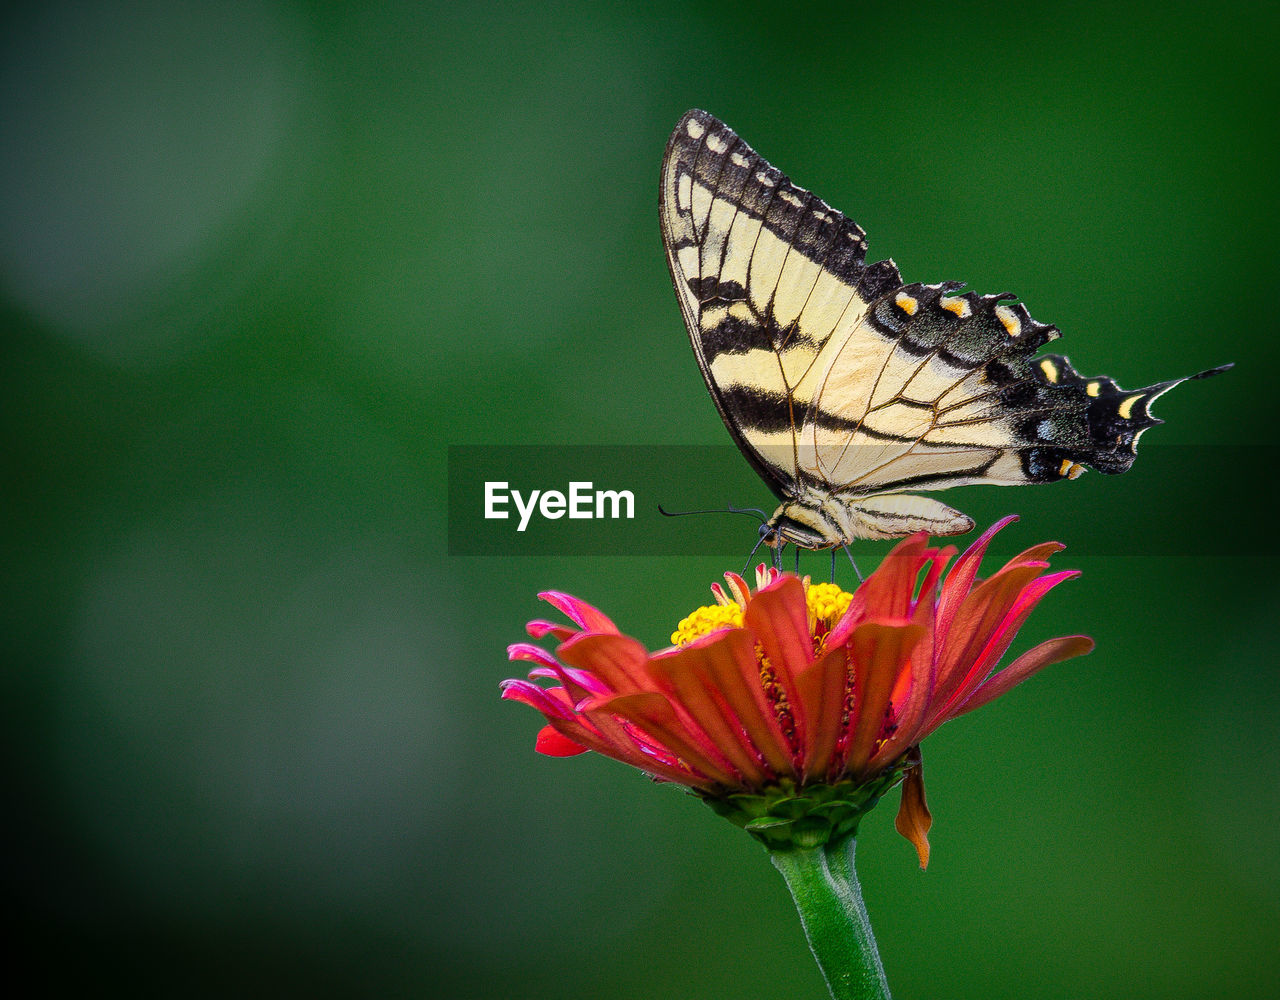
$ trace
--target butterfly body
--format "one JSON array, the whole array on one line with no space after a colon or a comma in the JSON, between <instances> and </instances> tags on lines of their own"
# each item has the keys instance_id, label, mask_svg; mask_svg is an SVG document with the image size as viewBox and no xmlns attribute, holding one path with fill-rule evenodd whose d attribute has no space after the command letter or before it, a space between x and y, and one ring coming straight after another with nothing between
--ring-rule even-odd
<instances>
[{"instance_id":1,"label":"butterfly body","mask_svg":"<svg viewBox=\"0 0 1280 1000\"><path fill-rule=\"evenodd\" d=\"M802 548L817 550L841 546L858 539L884 539L901 537L904 518L915 531L925 527L934 535L958 534L973 529L973 520L929 498L893 495L887 505L879 496L862 498L825 490L802 488L795 498L783 502L765 523L762 535L766 544L775 547L791 543Z\"/></svg>"},{"instance_id":2,"label":"butterfly body","mask_svg":"<svg viewBox=\"0 0 1280 1000\"><path fill-rule=\"evenodd\" d=\"M690 111L672 134L662 166L661 225L672 278L696 357L716 406L742 452L782 502L761 532L767 544L819 549L845 545L856 539L901 537L923 529L934 535L961 534L974 526L970 517L918 492L971 484L1017 485L1077 478L1087 465L1110 475L1129 469L1142 431L1161 422L1150 414L1150 403L1184 378L1126 391L1107 377L1082 378L1065 357L1035 353L1060 334L1056 327L1035 321L1013 295L961 293L962 283L904 284L893 260L866 263L866 235L859 226L772 167L721 122L703 111Z\"/></svg>"}]
</instances>

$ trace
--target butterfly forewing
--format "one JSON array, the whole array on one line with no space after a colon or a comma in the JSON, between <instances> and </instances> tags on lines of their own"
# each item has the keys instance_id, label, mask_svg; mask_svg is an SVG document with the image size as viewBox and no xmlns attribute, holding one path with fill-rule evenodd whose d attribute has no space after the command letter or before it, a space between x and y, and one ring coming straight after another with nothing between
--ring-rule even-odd
<instances>
[{"instance_id":1,"label":"butterfly forewing","mask_svg":"<svg viewBox=\"0 0 1280 1000\"><path fill-rule=\"evenodd\" d=\"M876 294L901 282L892 261L865 266L865 236L858 226L803 189L797 187L712 116L696 111L688 113L671 136L663 168L661 215L669 265L694 348L709 389L737 442L779 496L793 495L802 466L799 458L800 434L817 387L816 373L830 367L828 359L859 327L859 321Z\"/></svg>"}]
</instances>

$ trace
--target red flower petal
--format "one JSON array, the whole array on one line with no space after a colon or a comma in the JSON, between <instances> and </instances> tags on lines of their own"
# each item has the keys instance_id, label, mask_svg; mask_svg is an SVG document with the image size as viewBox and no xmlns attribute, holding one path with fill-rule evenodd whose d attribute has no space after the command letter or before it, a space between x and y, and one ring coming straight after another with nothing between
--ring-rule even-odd
<instances>
[{"instance_id":1,"label":"red flower petal","mask_svg":"<svg viewBox=\"0 0 1280 1000\"><path fill-rule=\"evenodd\" d=\"M741 725L747 738L762 758L766 767L776 776L790 776L793 772L790 748L775 712L764 692L753 638L746 630L737 629L717 634L686 647L686 652L694 652L702 658L702 665Z\"/></svg>"},{"instance_id":2,"label":"red flower petal","mask_svg":"<svg viewBox=\"0 0 1280 1000\"><path fill-rule=\"evenodd\" d=\"M581 745L565 736L549 725L541 730L537 737L535 747L536 751L547 756L560 757L575 756L585 752L589 749Z\"/></svg>"},{"instance_id":3,"label":"red flower petal","mask_svg":"<svg viewBox=\"0 0 1280 1000\"><path fill-rule=\"evenodd\" d=\"M531 706L548 718L573 719L573 711L562 689L546 689L529 681L518 679L508 679L501 683L501 697L505 700L514 700ZM562 694L560 700L555 697L556 691Z\"/></svg>"},{"instance_id":4,"label":"red flower petal","mask_svg":"<svg viewBox=\"0 0 1280 1000\"><path fill-rule=\"evenodd\" d=\"M598 633L580 632L558 647L557 654L564 662L587 671L597 677L614 693L626 693L650 688L645 669L648 652L638 640L616 633Z\"/></svg>"},{"instance_id":5,"label":"red flower petal","mask_svg":"<svg viewBox=\"0 0 1280 1000\"><path fill-rule=\"evenodd\" d=\"M1010 559L1001 569L1003 570L1020 564L1036 562L1045 562L1054 554L1063 550L1065 546L1057 541L1048 541L1029 548Z\"/></svg>"},{"instance_id":6,"label":"red flower petal","mask_svg":"<svg viewBox=\"0 0 1280 1000\"><path fill-rule=\"evenodd\" d=\"M893 729L885 734L881 743L874 748L866 769L868 774L873 774L897 760L910 747L919 742L925 731L924 721L930 707L933 690L933 667L928 650L930 638L926 633L917 644L911 655L910 671L903 670L891 696Z\"/></svg>"},{"instance_id":7,"label":"red flower petal","mask_svg":"<svg viewBox=\"0 0 1280 1000\"><path fill-rule=\"evenodd\" d=\"M935 621L931 609L922 597L913 621L923 629L923 634L912 651L909 674L904 672L900 685L905 681L905 695L896 690L893 695L896 728L882 747L873 754L873 763L890 763L906 748L919 742L924 722L935 695L937 660L934 633Z\"/></svg>"},{"instance_id":8,"label":"red flower petal","mask_svg":"<svg viewBox=\"0 0 1280 1000\"><path fill-rule=\"evenodd\" d=\"M787 576L759 591L748 603L744 613L744 623L764 649L765 654L781 679L785 676L788 682L814 660L813 638L810 632L804 586L797 577Z\"/></svg>"},{"instance_id":9,"label":"red flower petal","mask_svg":"<svg viewBox=\"0 0 1280 1000\"><path fill-rule=\"evenodd\" d=\"M912 649L925 633L921 625L872 621L857 626L848 644L849 656L854 675L854 688L856 700L855 725L844 769L856 775L862 775L874 749L875 743L884 728L892 691L901 672L909 670Z\"/></svg>"},{"instance_id":10,"label":"red flower petal","mask_svg":"<svg viewBox=\"0 0 1280 1000\"><path fill-rule=\"evenodd\" d=\"M940 637L934 702L947 702L970 677L981 654L1026 586L1034 580L1047 565L1042 564L1015 566L993 575L969 593L955 610L951 626L946 636L936 635L936 642Z\"/></svg>"},{"instance_id":11,"label":"red flower petal","mask_svg":"<svg viewBox=\"0 0 1280 1000\"><path fill-rule=\"evenodd\" d=\"M798 751L798 738L806 726L802 704L795 689L795 677L814 660L813 638L810 632L804 587L798 578L788 575L758 592L749 602L744 612L744 623L761 648L772 669L772 679L779 686L790 712L792 731L787 745Z\"/></svg>"},{"instance_id":12,"label":"red flower petal","mask_svg":"<svg viewBox=\"0 0 1280 1000\"><path fill-rule=\"evenodd\" d=\"M589 719L600 726L602 714L626 719L688 766L694 773L715 784L730 787L739 786L741 782L729 763L717 749L689 731L683 724L669 700L657 692L648 691L617 696L601 700L583 709ZM688 784L699 783L682 778Z\"/></svg>"},{"instance_id":13,"label":"red flower petal","mask_svg":"<svg viewBox=\"0 0 1280 1000\"><path fill-rule=\"evenodd\" d=\"M945 642L955 615L964 599L970 592L982 558L991 540L997 532L1010 523L1017 520L1017 515L1009 515L992 525L961 555L943 582L937 608L935 631L935 641L941 644Z\"/></svg>"},{"instance_id":14,"label":"red flower petal","mask_svg":"<svg viewBox=\"0 0 1280 1000\"><path fill-rule=\"evenodd\" d=\"M976 652L969 651L969 665L961 677L959 669L951 683L944 684L942 667L939 671L939 692L923 732L928 732L952 716L955 710L969 699L973 692L996 666L1030 613L1048 591L1060 583L1079 575L1079 571L1069 570L1032 580L1017 590L1012 605L1003 609L1003 615L986 637L986 644ZM1038 567L1015 567L1000 574L1014 582L1028 572L1038 572ZM991 612L998 611L1012 583L1007 583L1005 588L993 592L1000 602L991 605ZM975 639L983 634L981 630L975 630ZM988 583L996 582L999 577L993 577ZM989 619L984 615L984 623Z\"/></svg>"},{"instance_id":15,"label":"red flower petal","mask_svg":"<svg viewBox=\"0 0 1280 1000\"><path fill-rule=\"evenodd\" d=\"M594 677L581 671L567 669L545 650L530 643L515 643L508 647L509 659L513 661L523 661L536 663L540 666L529 672L529 677L553 677L561 682L576 702L593 693L599 693L602 686Z\"/></svg>"},{"instance_id":16,"label":"red flower petal","mask_svg":"<svg viewBox=\"0 0 1280 1000\"><path fill-rule=\"evenodd\" d=\"M689 723L699 729L706 743L717 748L750 785L761 787L771 775L761 765L761 754L732 706L732 701L747 702L748 713L754 707L739 671L731 667L728 682L736 690L728 691L721 687L714 660L722 658L721 648L729 645L727 636L717 633L717 641L704 645L686 647L668 654L655 656L649 662L649 671L669 695L670 699L688 715ZM758 670L753 672L758 689ZM730 659L733 651L726 650Z\"/></svg>"},{"instance_id":17,"label":"red flower petal","mask_svg":"<svg viewBox=\"0 0 1280 1000\"><path fill-rule=\"evenodd\" d=\"M840 735L850 680L846 648L842 644L832 649L796 676L796 693L803 707L803 716L806 721L802 742L804 752L803 775L806 780L823 781L828 778Z\"/></svg>"},{"instance_id":18,"label":"red flower petal","mask_svg":"<svg viewBox=\"0 0 1280 1000\"><path fill-rule=\"evenodd\" d=\"M553 728L567 738L589 749L631 765L654 776L691 786L711 788L713 783L683 767L669 754L665 754L643 734L630 731L628 725L606 712L600 712L592 715L584 711L575 711L570 719L544 713Z\"/></svg>"},{"instance_id":19,"label":"red flower petal","mask_svg":"<svg viewBox=\"0 0 1280 1000\"><path fill-rule=\"evenodd\" d=\"M909 618L919 570L928 557L926 550L927 536L922 532L918 532L897 544L880 565L859 587L855 593L855 602L861 603L867 617L890 618Z\"/></svg>"},{"instance_id":20,"label":"red flower petal","mask_svg":"<svg viewBox=\"0 0 1280 1000\"><path fill-rule=\"evenodd\" d=\"M616 721L607 719L602 731L592 725L573 706L562 688L544 689L527 681L513 679L502 682L502 695L504 699L520 701L540 711L555 730L568 739L580 745L652 772L645 755L638 750L635 742Z\"/></svg>"},{"instance_id":21,"label":"red flower petal","mask_svg":"<svg viewBox=\"0 0 1280 1000\"><path fill-rule=\"evenodd\" d=\"M936 605L938 581L950 560L956 555L957 547L949 545L941 549L927 550L928 567L924 580L918 589L918 598L915 603L912 615L915 621L920 621L927 616L931 623L936 613Z\"/></svg>"},{"instance_id":22,"label":"red flower petal","mask_svg":"<svg viewBox=\"0 0 1280 1000\"><path fill-rule=\"evenodd\" d=\"M521 642L508 645L508 656L510 661L523 661L537 663L554 670L560 665L551 654L541 647L530 643Z\"/></svg>"},{"instance_id":23,"label":"red flower petal","mask_svg":"<svg viewBox=\"0 0 1280 1000\"><path fill-rule=\"evenodd\" d=\"M577 634L579 630L563 624L540 620L533 620L526 624L526 633L535 639L540 639L550 634L558 641L563 642Z\"/></svg>"},{"instance_id":24,"label":"red flower petal","mask_svg":"<svg viewBox=\"0 0 1280 1000\"><path fill-rule=\"evenodd\" d=\"M619 630L609 618L593 606L571 595L556 591L547 591L537 594L540 598L551 604L572 620L584 631L617 634Z\"/></svg>"},{"instance_id":25,"label":"red flower petal","mask_svg":"<svg viewBox=\"0 0 1280 1000\"><path fill-rule=\"evenodd\" d=\"M892 696L896 727L872 757L873 768L889 764L908 747L918 742L925 717L934 696L937 664L935 640L937 581L957 551L953 545L937 550L927 550L928 567L914 606L912 621L925 631L912 651L910 671L901 674Z\"/></svg>"},{"instance_id":26,"label":"red flower petal","mask_svg":"<svg viewBox=\"0 0 1280 1000\"><path fill-rule=\"evenodd\" d=\"M1018 657L1009 665L995 674L975 690L973 694L950 715L954 718L974 710L1002 695L1046 666L1091 652L1095 645L1093 640L1086 636L1069 636L1049 640L1040 644Z\"/></svg>"}]
</instances>

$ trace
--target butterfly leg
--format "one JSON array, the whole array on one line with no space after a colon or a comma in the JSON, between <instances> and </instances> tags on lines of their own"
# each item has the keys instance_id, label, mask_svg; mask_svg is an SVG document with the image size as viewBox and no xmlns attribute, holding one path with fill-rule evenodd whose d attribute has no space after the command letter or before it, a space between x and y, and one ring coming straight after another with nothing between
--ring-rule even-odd
<instances>
[{"instance_id":1,"label":"butterfly leg","mask_svg":"<svg viewBox=\"0 0 1280 1000\"><path fill-rule=\"evenodd\" d=\"M847 543L842 546L853 568L859 582L863 582L863 576L858 568ZM833 562L833 578L834 576L834 568L835 552L833 548L832 552Z\"/></svg>"},{"instance_id":2,"label":"butterfly leg","mask_svg":"<svg viewBox=\"0 0 1280 1000\"><path fill-rule=\"evenodd\" d=\"M745 578L749 578L748 575L752 560L767 536L763 529L760 534L760 538L750 552L741 575ZM778 558L777 550L773 551L772 560L776 565Z\"/></svg>"}]
</instances>

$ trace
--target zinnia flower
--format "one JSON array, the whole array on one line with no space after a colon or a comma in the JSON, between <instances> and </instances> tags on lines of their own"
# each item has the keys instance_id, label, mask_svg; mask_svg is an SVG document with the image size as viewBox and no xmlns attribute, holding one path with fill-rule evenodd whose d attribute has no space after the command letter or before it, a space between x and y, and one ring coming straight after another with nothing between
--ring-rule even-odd
<instances>
[{"instance_id":1,"label":"zinnia flower","mask_svg":"<svg viewBox=\"0 0 1280 1000\"><path fill-rule=\"evenodd\" d=\"M503 696L535 707L549 722L536 739L540 753L566 757L590 749L633 765L658 779L685 785L772 848L794 842L824 843L852 835L861 816L895 783L904 782L898 829L917 846L922 868L928 861L929 814L925 801L918 743L942 723L984 705L1048 665L1092 650L1091 638L1071 636L1046 640L998 671L997 665L1031 611L1046 593L1078 571L1047 572L1049 556L1063 547L1050 541L1025 550L983 581L977 578L978 566L994 534L1015 518L1009 517L992 526L949 568L956 547L932 548L923 533L902 540L853 594L775 571L760 571L754 591L737 574L726 574L728 588L712 587L719 603L699 609L681 623L670 648L650 653L595 607L557 591L540 594L577 626L531 621L529 635L559 640L554 656L532 642L511 645L510 658L535 664L527 680L504 681ZM546 678L559 683L549 688L534 682Z\"/></svg>"}]
</instances>

